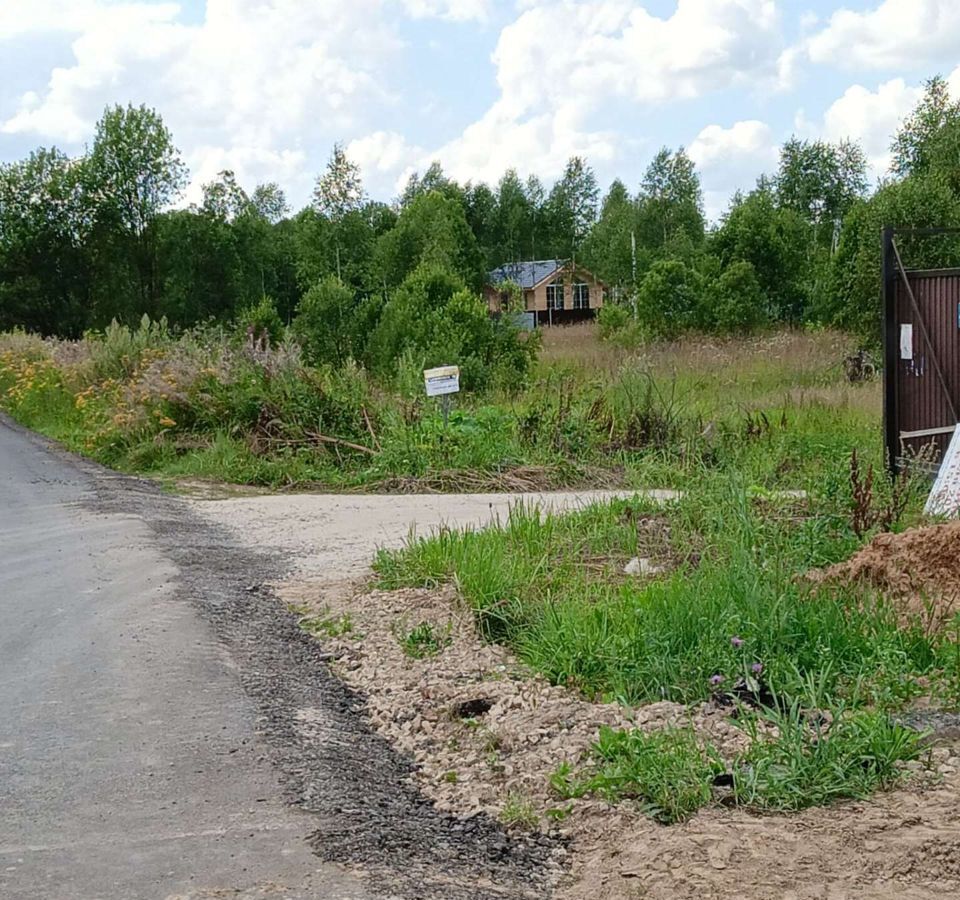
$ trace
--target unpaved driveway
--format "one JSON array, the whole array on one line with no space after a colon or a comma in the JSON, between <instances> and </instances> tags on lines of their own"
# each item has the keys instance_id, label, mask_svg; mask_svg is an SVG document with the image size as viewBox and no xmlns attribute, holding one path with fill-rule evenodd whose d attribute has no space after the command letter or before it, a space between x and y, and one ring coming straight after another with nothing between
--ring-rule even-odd
<instances>
[{"instance_id":1,"label":"unpaved driveway","mask_svg":"<svg viewBox=\"0 0 960 900\"><path fill-rule=\"evenodd\" d=\"M298 576L321 582L338 582L362 576L370 571L370 563L379 547L400 547L412 531L424 535L443 524L453 527L481 526L506 515L515 503L538 504L542 509L570 510L596 500L633 495L633 492L585 491L526 494L363 495L295 494L269 495L222 500L191 500L191 505L200 516L232 530L244 543L282 554ZM655 500L666 500L678 496L674 491L640 491Z\"/></svg>"}]
</instances>

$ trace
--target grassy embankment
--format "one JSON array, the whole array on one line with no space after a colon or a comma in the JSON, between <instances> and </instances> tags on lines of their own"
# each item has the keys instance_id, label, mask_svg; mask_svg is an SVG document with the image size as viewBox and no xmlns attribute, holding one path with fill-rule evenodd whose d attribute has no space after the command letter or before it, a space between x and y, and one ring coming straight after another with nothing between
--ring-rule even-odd
<instances>
[{"instance_id":1,"label":"grassy embankment","mask_svg":"<svg viewBox=\"0 0 960 900\"><path fill-rule=\"evenodd\" d=\"M548 330L542 357L530 386L519 395L461 396L445 432L437 403L424 398L419 365L411 361L390 385L377 384L363 370L321 371L303 366L293 348L256 352L215 331L199 331L176 339L155 325L72 342L43 341L25 335L0 335L0 405L22 422L115 468L171 478L208 478L248 484L448 489L549 487L591 483L680 487L697 482L705 472L736 470L757 489L804 488L830 476L830 467L857 446L878 462L876 385L850 386L843 383L840 363L847 346L837 335L780 334L748 340L682 342L629 352L599 341L590 326Z\"/></svg>"}]
</instances>

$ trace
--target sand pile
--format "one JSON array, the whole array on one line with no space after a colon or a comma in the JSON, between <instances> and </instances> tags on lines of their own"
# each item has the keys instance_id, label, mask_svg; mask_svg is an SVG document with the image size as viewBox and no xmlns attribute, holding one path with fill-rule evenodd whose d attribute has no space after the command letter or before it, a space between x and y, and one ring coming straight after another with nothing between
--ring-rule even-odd
<instances>
[{"instance_id":1,"label":"sand pile","mask_svg":"<svg viewBox=\"0 0 960 900\"><path fill-rule=\"evenodd\" d=\"M899 534L880 534L846 561L810 574L814 581L848 584L860 583L880 590L898 604L906 621L918 619L929 629L940 629L960 607L960 522L911 529Z\"/></svg>"}]
</instances>

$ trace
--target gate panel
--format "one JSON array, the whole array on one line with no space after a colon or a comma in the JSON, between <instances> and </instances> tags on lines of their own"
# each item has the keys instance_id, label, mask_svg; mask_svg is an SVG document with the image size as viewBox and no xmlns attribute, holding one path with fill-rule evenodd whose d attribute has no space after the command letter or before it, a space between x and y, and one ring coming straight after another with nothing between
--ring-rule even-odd
<instances>
[{"instance_id":1,"label":"gate panel","mask_svg":"<svg viewBox=\"0 0 960 900\"><path fill-rule=\"evenodd\" d=\"M900 460L910 460L922 454L923 460L938 465L957 425L957 399L960 394L960 270L908 271L906 275L916 300L916 310L903 279L898 275L894 292L894 316L896 348L895 404ZM912 359L903 359L900 347L902 325L912 325ZM924 338L924 325L929 342Z\"/></svg>"}]
</instances>

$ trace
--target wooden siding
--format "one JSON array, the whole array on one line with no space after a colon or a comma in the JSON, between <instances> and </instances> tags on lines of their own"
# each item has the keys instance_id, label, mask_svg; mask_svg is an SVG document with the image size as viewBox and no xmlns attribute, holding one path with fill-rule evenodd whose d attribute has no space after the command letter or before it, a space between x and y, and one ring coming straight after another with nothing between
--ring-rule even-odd
<instances>
[{"instance_id":1,"label":"wooden siding","mask_svg":"<svg viewBox=\"0 0 960 900\"><path fill-rule=\"evenodd\" d=\"M579 267L572 268L568 266L532 289L528 289L523 292L526 310L542 312L547 310L547 287L559 278L564 281L564 291L563 310L573 310L573 283L586 283L589 287L589 309L595 310L603 307L605 285L587 270ZM499 313L501 310L500 293L491 285L484 287L484 297L491 313Z\"/></svg>"}]
</instances>

